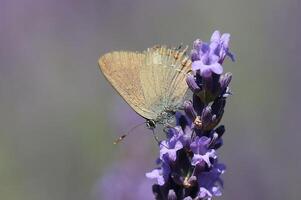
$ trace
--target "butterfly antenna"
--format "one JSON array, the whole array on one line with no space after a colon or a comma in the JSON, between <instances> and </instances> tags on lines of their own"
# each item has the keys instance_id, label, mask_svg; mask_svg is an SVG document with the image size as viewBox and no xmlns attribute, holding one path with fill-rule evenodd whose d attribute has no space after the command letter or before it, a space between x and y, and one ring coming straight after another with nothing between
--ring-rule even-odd
<instances>
[{"instance_id":1,"label":"butterfly antenna","mask_svg":"<svg viewBox=\"0 0 301 200\"><path fill-rule=\"evenodd\" d=\"M114 145L115 143L115 145L121 142L122 140L123 142L123 140L126 136L130 135L130 132L131 134L133 130L139 127L140 127L140 126L145 124L145 122L138 124L133 127L128 131L124 134L122 135L113 142Z\"/></svg>"},{"instance_id":2,"label":"butterfly antenna","mask_svg":"<svg viewBox=\"0 0 301 200\"><path fill-rule=\"evenodd\" d=\"M193 70L188 70L190 71L186 72L180 69L175 69L175 71L179 72L177 73L182 73L186 76L187 76L192 73L190 72Z\"/></svg>"},{"instance_id":3,"label":"butterfly antenna","mask_svg":"<svg viewBox=\"0 0 301 200\"><path fill-rule=\"evenodd\" d=\"M174 49L178 51L179 49L180 51L183 46L183 43L181 43L178 45L179 46Z\"/></svg>"}]
</instances>

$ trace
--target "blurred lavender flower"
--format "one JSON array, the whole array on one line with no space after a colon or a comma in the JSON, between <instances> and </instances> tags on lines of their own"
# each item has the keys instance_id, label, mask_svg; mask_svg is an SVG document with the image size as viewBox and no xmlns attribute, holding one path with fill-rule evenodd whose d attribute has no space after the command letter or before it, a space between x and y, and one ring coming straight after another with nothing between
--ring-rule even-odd
<instances>
[{"instance_id":1,"label":"blurred lavender flower","mask_svg":"<svg viewBox=\"0 0 301 200\"><path fill-rule=\"evenodd\" d=\"M176 123L175 127L169 128L166 133L167 137L159 145L160 149L158 163L159 167L145 175L149 178L157 180L157 184L153 184L153 193L158 200L165 199L189 199L208 200L222 195L223 182L220 177L225 171L225 165L218 162L217 150L221 147L223 143L222 139L225 129L223 125L218 126L223 115L227 97L231 94L229 86L232 76L230 72L222 75L223 69L222 65L226 56L230 57L234 62L234 56L229 50L229 44L230 34L225 34L221 35L219 31L215 31L212 36L209 44L205 43L200 40L195 40L191 54L193 74L188 76L186 82L193 93L192 100L184 102L184 113L180 112L176 113Z\"/></svg>"},{"instance_id":2,"label":"blurred lavender flower","mask_svg":"<svg viewBox=\"0 0 301 200\"><path fill-rule=\"evenodd\" d=\"M151 190L152 182L146 179L142 176L144 168L136 162L142 162L142 160L130 159L129 160L116 163L112 166L110 168L94 187L93 195L95 200L107 200L111 199L118 200L138 200L143 199L148 200L152 200L153 196Z\"/></svg>"},{"instance_id":3,"label":"blurred lavender flower","mask_svg":"<svg viewBox=\"0 0 301 200\"><path fill-rule=\"evenodd\" d=\"M151 180L146 179L143 175L147 166L148 166L152 163L145 160L149 153L150 148L153 146L147 134L141 134L139 138L139 145L136 145L136 140L128 140L124 141L128 145L124 145L121 157L112 165L108 169L104 171L104 175L98 180L93 189L92 194L93 200L112 200L110 199L119 200L152 200L153 196L151 188L152 184L153 184ZM140 123L141 119L125 104L117 103L117 98L110 116L113 119L114 123L115 132L121 132L126 125ZM124 118L120 113L124 114L128 117ZM118 123L114 122L117 118Z\"/></svg>"}]
</instances>

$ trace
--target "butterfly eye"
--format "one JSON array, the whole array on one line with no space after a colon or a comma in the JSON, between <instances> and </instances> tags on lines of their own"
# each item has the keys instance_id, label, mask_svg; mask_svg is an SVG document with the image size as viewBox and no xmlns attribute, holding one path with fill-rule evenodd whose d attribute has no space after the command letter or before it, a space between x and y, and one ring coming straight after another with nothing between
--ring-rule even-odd
<instances>
[{"instance_id":1,"label":"butterfly eye","mask_svg":"<svg viewBox=\"0 0 301 200\"><path fill-rule=\"evenodd\" d=\"M147 128L152 129L156 128L156 125L154 121L152 120L147 120L146 124Z\"/></svg>"}]
</instances>

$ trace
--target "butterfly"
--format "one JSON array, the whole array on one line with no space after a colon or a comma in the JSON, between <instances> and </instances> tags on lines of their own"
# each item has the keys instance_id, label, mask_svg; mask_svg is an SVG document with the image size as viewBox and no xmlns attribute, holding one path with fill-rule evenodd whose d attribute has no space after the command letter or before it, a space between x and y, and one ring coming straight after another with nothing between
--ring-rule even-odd
<instances>
[{"instance_id":1,"label":"butterfly","mask_svg":"<svg viewBox=\"0 0 301 200\"><path fill-rule=\"evenodd\" d=\"M146 119L146 124L148 128L152 129L156 128L156 124L165 124L175 113L182 105L184 98L188 88L186 81L187 73L191 71L191 60L186 56L187 46L184 50L178 49L173 49L162 46L155 46L142 52L120 51L111 52L101 56L98 62L100 69L106 78L114 88L133 110L141 116Z\"/></svg>"}]
</instances>

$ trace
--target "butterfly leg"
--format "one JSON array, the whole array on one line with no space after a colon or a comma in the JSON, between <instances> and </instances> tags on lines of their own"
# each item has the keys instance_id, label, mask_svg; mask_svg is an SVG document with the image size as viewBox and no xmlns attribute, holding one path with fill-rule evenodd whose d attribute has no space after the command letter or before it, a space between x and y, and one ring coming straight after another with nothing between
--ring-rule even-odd
<instances>
[{"instance_id":1,"label":"butterfly leg","mask_svg":"<svg viewBox=\"0 0 301 200\"><path fill-rule=\"evenodd\" d=\"M169 128L165 126L163 128L163 132L166 133L168 133L168 130Z\"/></svg>"},{"instance_id":2,"label":"butterfly leg","mask_svg":"<svg viewBox=\"0 0 301 200\"><path fill-rule=\"evenodd\" d=\"M172 128L174 126L169 122L171 121L169 121L165 123L163 129L163 130L166 134L168 131L168 129Z\"/></svg>"},{"instance_id":3,"label":"butterfly leg","mask_svg":"<svg viewBox=\"0 0 301 200\"><path fill-rule=\"evenodd\" d=\"M154 130L155 129L151 129L153 134L153 136L155 140L158 144L160 147L161 142L158 138Z\"/></svg>"},{"instance_id":4,"label":"butterfly leg","mask_svg":"<svg viewBox=\"0 0 301 200\"><path fill-rule=\"evenodd\" d=\"M179 106L178 109L180 110L184 110L184 106L182 105L183 106Z\"/></svg>"},{"instance_id":5,"label":"butterfly leg","mask_svg":"<svg viewBox=\"0 0 301 200\"><path fill-rule=\"evenodd\" d=\"M153 128L152 131L155 141L159 144L157 145L161 146L162 145L163 146L168 149L170 148L168 147L160 141L156 135L155 131L154 130Z\"/></svg>"}]
</instances>

